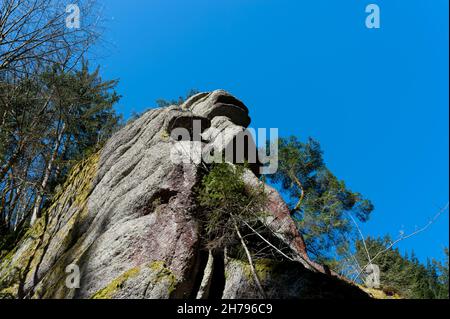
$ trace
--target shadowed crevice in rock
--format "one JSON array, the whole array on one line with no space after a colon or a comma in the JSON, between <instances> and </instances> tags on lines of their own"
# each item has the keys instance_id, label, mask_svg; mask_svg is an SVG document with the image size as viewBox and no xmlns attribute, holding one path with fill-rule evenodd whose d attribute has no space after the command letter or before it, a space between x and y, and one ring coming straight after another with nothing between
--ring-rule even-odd
<instances>
[{"instance_id":1,"label":"shadowed crevice in rock","mask_svg":"<svg viewBox=\"0 0 450 319\"><path fill-rule=\"evenodd\" d=\"M224 90L217 90L207 94L201 93L190 98L180 108L189 110L193 113L207 118L211 120L215 117L224 116L228 118L236 125L247 127L250 123L250 118L248 115L248 110L244 103Z\"/></svg>"},{"instance_id":2,"label":"shadowed crevice in rock","mask_svg":"<svg viewBox=\"0 0 450 319\"><path fill-rule=\"evenodd\" d=\"M209 292L209 299L216 300L222 299L226 279L225 276L224 251L218 251L213 254L213 269L211 278L211 282Z\"/></svg>"},{"instance_id":3,"label":"shadowed crevice in rock","mask_svg":"<svg viewBox=\"0 0 450 319\"><path fill-rule=\"evenodd\" d=\"M150 198L149 200L149 204L142 209L141 215L144 216L152 213L161 208L160 206L168 204L171 199L177 195L177 192L169 189L160 189L154 193Z\"/></svg>"},{"instance_id":4,"label":"shadowed crevice in rock","mask_svg":"<svg viewBox=\"0 0 450 319\"><path fill-rule=\"evenodd\" d=\"M197 265L197 270L194 277L195 277L193 285L192 290L189 296L189 299L203 299L203 297L207 297L209 291L199 292L201 288L208 288L207 278L208 274L206 269L208 261L208 252L203 249L199 250ZM204 280L206 282L205 287L201 287Z\"/></svg>"},{"instance_id":5,"label":"shadowed crevice in rock","mask_svg":"<svg viewBox=\"0 0 450 319\"><path fill-rule=\"evenodd\" d=\"M190 141L200 140L202 136L194 136L195 133L200 134L211 126L211 122L208 118L197 116L190 114L184 114L179 116L175 117L169 121L168 126L168 134L172 136L172 133L175 129L180 128L186 129L189 133L190 137ZM197 132L195 132L195 125L197 125L200 130Z\"/></svg>"},{"instance_id":6,"label":"shadowed crevice in rock","mask_svg":"<svg viewBox=\"0 0 450 319\"><path fill-rule=\"evenodd\" d=\"M257 147L253 138L249 132L244 131L237 134L227 145L225 149L224 155L229 154L233 154L232 157L225 156L225 158L228 162L236 164L246 164L248 168L252 171L255 176L260 177L259 169L262 165L258 157L258 151Z\"/></svg>"}]
</instances>

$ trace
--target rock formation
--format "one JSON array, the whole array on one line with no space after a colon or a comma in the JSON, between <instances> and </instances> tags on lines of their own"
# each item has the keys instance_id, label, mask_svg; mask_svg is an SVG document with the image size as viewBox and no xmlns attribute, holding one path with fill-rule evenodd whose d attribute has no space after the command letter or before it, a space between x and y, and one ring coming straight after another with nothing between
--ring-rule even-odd
<instances>
[{"instance_id":1,"label":"rock formation","mask_svg":"<svg viewBox=\"0 0 450 319\"><path fill-rule=\"evenodd\" d=\"M183 127L191 130L193 119L202 122L202 139L199 143L208 150L208 146L225 147L250 124L247 106L227 92L219 90L211 93L201 93L192 97L182 105L150 110L115 134L98 154L93 155L75 166L66 182L59 190L41 218L27 233L18 246L0 261L0 296L18 298L260 298L251 276L248 263L222 254L209 254L201 248L202 234L194 212L198 209L193 190L202 178L202 163L175 163L169 159L175 142L170 136L175 127ZM279 262L272 260L257 261L255 267L268 296L274 298L367 298L366 294L356 287L324 271L323 267L310 261L306 253L305 245L290 216L288 208L276 190L265 184L264 189L268 197L268 224L282 241L292 250L293 260ZM80 288L72 288L67 283L69 265L76 265L80 272ZM251 187L261 183L254 168L245 172L245 181ZM217 136L226 129L228 136L222 136L222 144L217 144Z\"/></svg>"}]
</instances>

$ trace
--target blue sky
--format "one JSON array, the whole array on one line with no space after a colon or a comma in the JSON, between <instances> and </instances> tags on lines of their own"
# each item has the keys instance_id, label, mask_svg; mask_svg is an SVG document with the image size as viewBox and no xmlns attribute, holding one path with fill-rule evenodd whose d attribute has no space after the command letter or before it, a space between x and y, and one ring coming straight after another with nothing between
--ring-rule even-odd
<instances>
[{"instance_id":1,"label":"blue sky","mask_svg":"<svg viewBox=\"0 0 450 319\"><path fill-rule=\"evenodd\" d=\"M372 0L368 1L282 0L109 0L104 2L105 20L105 44L101 47L99 63L104 77L121 79L118 91L124 96L116 109L126 117L133 111L141 111L153 106L157 98L176 98L192 88L203 90L226 89L244 101L251 111L252 127L278 127L281 136L296 135L303 139L312 136L321 142L327 164L338 177L345 180L349 187L371 199L376 207L371 219L363 228L364 234L377 236L388 233L395 237L402 229L407 233L423 225L448 202L449 185L448 58L448 0ZM414 249L419 258L440 257L444 246L448 246L449 220L447 211L429 230L400 244L402 250ZM370 3L377 3L381 10L381 29L365 28L365 6Z\"/></svg>"}]
</instances>

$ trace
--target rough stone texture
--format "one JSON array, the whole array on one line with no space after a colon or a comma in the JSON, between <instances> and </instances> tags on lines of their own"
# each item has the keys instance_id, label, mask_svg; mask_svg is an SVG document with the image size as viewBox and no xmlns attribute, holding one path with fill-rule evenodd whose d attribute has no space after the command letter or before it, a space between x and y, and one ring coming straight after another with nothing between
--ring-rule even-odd
<instances>
[{"instance_id":1,"label":"rough stone texture","mask_svg":"<svg viewBox=\"0 0 450 319\"><path fill-rule=\"evenodd\" d=\"M211 286L211 284L213 279L214 263L213 265L214 259L213 255L211 251L208 252L208 257L206 265L202 276L202 280L199 289L197 293L196 299L208 299Z\"/></svg>"},{"instance_id":2,"label":"rough stone texture","mask_svg":"<svg viewBox=\"0 0 450 319\"><path fill-rule=\"evenodd\" d=\"M345 298L352 299L363 299L368 296L362 291L354 286L350 285L336 277L317 272L310 271L305 268L301 267L295 262L278 262L270 260L259 260L255 262L256 272L261 282L263 288L268 298L275 299L341 299ZM228 259L226 262L225 272L226 282L223 294L223 299L255 299L262 298L254 283L249 264L236 259Z\"/></svg>"},{"instance_id":3,"label":"rough stone texture","mask_svg":"<svg viewBox=\"0 0 450 319\"><path fill-rule=\"evenodd\" d=\"M201 93L189 99L183 105L151 110L116 133L99 153L78 164L54 198L50 207L24 237L17 248L0 261L0 297L29 298L186 298L205 297L214 289L214 295L228 298L257 297L244 263L227 258L225 270L206 262L208 258L200 248L201 235L196 215L197 209L193 190L200 180L205 163L188 161L190 155L184 149L203 147L207 151L222 152L238 134L243 133L250 120L247 109L243 103L222 90L210 93ZM288 208L276 190L266 185L265 190L269 198L267 210L270 214L265 221L271 228L291 249L296 261L274 267L286 271L280 276L267 269L264 284L271 297L308 297L365 296L360 290L336 278L322 274L324 269L308 260L303 241L290 217ZM177 126L192 130L194 119L202 122L202 142L183 141L179 156L183 161L176 163L170 160L176 141L169 135ZM77 290L66 286L66 268L70 263L79 266L81 275L80 286ZM261 182L251 170L245 172L245 181L250 188Z\"/></svg>"},{"instance_id":4,"label":"rough stone texture","mask_svg":"<svg viewBox=\"0 0 450 319\"><path fill-rule=\"evenodd\" d=\"M210 93L200 93L192 97L181 106L183 109L192 111L194 114L205 117L211 120L215 117L220 116L228 117L235 125L246 127L250 124L250 118L248 115L248 109L243 102L238 99L227 92L222 90L217 90Z\"/></svg>"}]
</instances>

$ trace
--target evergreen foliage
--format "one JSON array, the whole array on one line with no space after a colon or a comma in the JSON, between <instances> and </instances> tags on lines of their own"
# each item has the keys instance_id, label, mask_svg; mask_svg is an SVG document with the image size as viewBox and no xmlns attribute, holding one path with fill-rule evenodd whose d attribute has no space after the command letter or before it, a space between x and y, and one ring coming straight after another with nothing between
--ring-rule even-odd
<instances>
[{"instance_id":1,"label":"evergreen foliage","mask_svg":"<svg viewBox=\"0 0 450 319\"><path fill-rule=\"evenodd\" d=\"M249 189L245 184L243 178L244 166L233 166L227 163L218 163L213 165L209 172L203 178L201 184L197 191L197 199L202 209L200 220L202 220L207 242L206 245L208 249L224 248L233 245L236 241L236 235L234 231L234 225L242 226L243 221L252 224L256 223L263 213L264 206L267 199L263 189L258 188L254 189Z\"/></svg>"},{"instance_id":2,"label":"evergreen foliage","mask_svg":"<svg viewBox=\"0 0 450 319\"><path fill-rule=\"evenodd\" d=\"M0 114L1 118L0 133L0 234L2 249L6 249L14 243L27 225L36 219L54 192L57 185L62 183L73 164L85 156L98 150L111 135L121 124L121 119L112 107L119 99L114 89L118 81L105 81L101 79L98 68L91 72L87 62L82 62L79 69L67 70L57 64L47 67L43 72L15 81L0 81Z\"/></svg>"},{"instance_id":3,"label":"evergreen foliage","mask_svg":"<svg viewBox=\"0 0 450 319\"><path fill-rule=\"evenodd\" d=\"M349 213L362 223L368 220L371 212L374 208L371 202L358 193L352 191L346 187L345 182L337 179L324 163L322 151L318 142L310 138L305 144L293 136L279 139L279 167L277 172L269 177L272 182L278 184L292 198L291 207L292 215L296 219L299 231L303 234L309 251L318 261L332 263L335 254L348 250L348 237L353 236L354 226L349 217Z\"/></svg>"},{"instance_id":4,"label":"evergreen foliage","mask_svg":"<svg viewBox=\"0 0 450 319\"><path fill-rule=\"evenodd\" d=\"M196 89L192 89L188 91L185 97L181 96L176 99L166 100L168 99L157 99L156 102L157 106L161 108L173 105L178 105L178 106L182 104L188 99L193 96L201 92Z\"/></svg>"},{"instance_id":5,"label":"evergreen foliage","mask_svg":"<svg viewBox=\"0 0 450 319\"><path fill-rule=\"evenodd\" d=\"M426 265L421 264L412 252L410 256L402 255L397 248L389 248L389 244L393 241L387 236L383 238L373 238L369 237L365 239L366 244L368 251L372 259L378 252L385 251L372 262L380 268L380 279L381 289L388 293L396 293L405 298L422 299L448 299L448 250L446 247L445 252L447 258L445 263L434 261L427 261ZM356 241L356 251L355 256L360 267L364 267L368 262L368 258L362 240Z\"/></svg>"}]
</instances>

